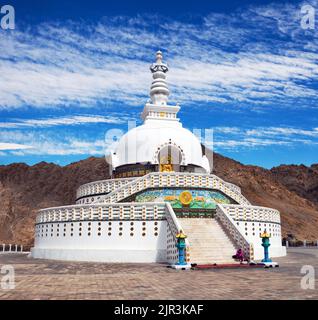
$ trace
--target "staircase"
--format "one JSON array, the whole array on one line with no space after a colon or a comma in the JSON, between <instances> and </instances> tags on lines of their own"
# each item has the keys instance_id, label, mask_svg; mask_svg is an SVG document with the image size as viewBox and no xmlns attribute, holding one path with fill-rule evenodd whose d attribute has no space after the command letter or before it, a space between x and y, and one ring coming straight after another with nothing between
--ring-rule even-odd
<instances>
[{"instance_id":1,"label":"staircase","mask_svg":"<svg viewBox=\"0 0 318 320\"><path fill-rule=\"evenodd\" d=\"M188 238L190 247L190 253L191 263L201 264L217 264L236 263L232 257L236 252L236 248L230 239L226 234L217 220L212 218L177 218Z\"/></svg>"}]
</instances>

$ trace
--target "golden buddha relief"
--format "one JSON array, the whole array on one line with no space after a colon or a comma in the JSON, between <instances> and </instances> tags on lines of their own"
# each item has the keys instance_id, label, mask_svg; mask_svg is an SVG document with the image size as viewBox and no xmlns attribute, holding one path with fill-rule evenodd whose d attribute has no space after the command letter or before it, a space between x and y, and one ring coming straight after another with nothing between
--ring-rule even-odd
<instances>
[{"instance_id":1,"label":"golden buddha relief","mask_svg":"<svg viewBox=\"0 0 318 320\"><path fill-rule=\"evenodd\" d=\"M167 155L169 156L162 156L160 159L160 172L170 172L174 171L173 168L172 162L171 155Z\"/></svg>"}]
</instances>

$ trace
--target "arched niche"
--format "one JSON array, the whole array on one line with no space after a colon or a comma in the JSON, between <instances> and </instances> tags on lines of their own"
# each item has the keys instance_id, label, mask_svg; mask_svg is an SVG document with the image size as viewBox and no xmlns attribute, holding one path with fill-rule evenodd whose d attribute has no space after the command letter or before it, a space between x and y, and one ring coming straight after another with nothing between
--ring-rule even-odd
<instances>
[{"instance_id":1,"label":"arched niche","mask_svg":"<svg viewBox=\"0 0 318 320\"><path fill-rule=\"evenodd\" d=\"M169 144L164 146L159 150L157 157L157 159L159 166L159 171L162 172L179 172L180 170L180 166L183 160L183 156L182 153L179 148L173 145Z\"/></svg>"}]
</instances>

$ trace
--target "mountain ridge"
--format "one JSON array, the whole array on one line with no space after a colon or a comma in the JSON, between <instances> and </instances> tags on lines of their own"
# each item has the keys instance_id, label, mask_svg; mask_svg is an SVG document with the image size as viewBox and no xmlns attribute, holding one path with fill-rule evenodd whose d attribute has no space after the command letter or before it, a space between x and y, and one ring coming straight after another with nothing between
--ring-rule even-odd
<instances>
[{"instance_id":1,"label":"mountain ridge","mask_svg":"<svg viewBox=\"0 0 318 320\"><path fill-rule=\"evenodd\" d=\"M91 157L63 166L43 161L31 166L24 163L17 163L0 166L0 242L32 245L35 219L38 210L42 208L74 204L76 195L76 189L81 185L92 181L101 180L109 178L108 165L104 158ZM318 232L318 192L318 163L308 167L301 165L282 165L268 170L259 166L246 165L206 149L207 156L213 169L212 173L229 182L238 185L242 190L243 195L254 205L270 207L277 209L281 212L283 237L292 232L298 239L316 240Z\"/></svg>"}]
</instances>

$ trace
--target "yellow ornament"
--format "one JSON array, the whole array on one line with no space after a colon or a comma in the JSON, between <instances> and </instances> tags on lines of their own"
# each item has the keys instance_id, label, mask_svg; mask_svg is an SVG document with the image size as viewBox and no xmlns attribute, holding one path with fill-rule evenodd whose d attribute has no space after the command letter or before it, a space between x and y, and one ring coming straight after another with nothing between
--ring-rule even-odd
<instances>
[{"instance_id":1,"label":"yellow ornament","mask_svg":"<svg viewBox=\"0 0 318 320\"><path fill-rule=\"evenodd\" d=\"M164 156L160 158L160 171L163 172L171 172L173 171L172 160L170 155L166 156Z\"/></svg>"},{"instance_id":2,"label":"yellow ornament","mask_svg":"<svg viewBox=\"0 0 318 320\"><path fill-rule=\"evenodd\" d=\"M172 172L173 170L172 165L170 164L160 164L160 171L163 172Z\"/></svg>"},{"instance_id":3,"label":"yellow ornament","mask_svg":"<svg viewBox=\"0 0 318 320\"><path fill-rule=\"evenodd\" d=\"M184 239L187 238L187 234L186 236L181 230L176 236L176 238L180 239Z\"/></svg>"},{"instance_id":4,"label":"yellow ornament","mask_svg":"<svg viewBox=\"0 0 318 320\"><path fill-rule=\"evenodd\" d=\"M191 192L188 191L184 191L180 194L179 199L182 204L183 205L187 206L188 205L192 202L192 196Z\"/></svg>"},{"instance_id":5,"label":"yellow ornament","mask_svg":"<svg viewBox=\"0 0 318 320\"><path fill-rule=\"evenodd\" d=\"M264 232L260 234L260 237L263 238L270 238L271 236L271 235L269 232L268 234L266 230L264 230Z\"/></svg>"}]
</instances>

